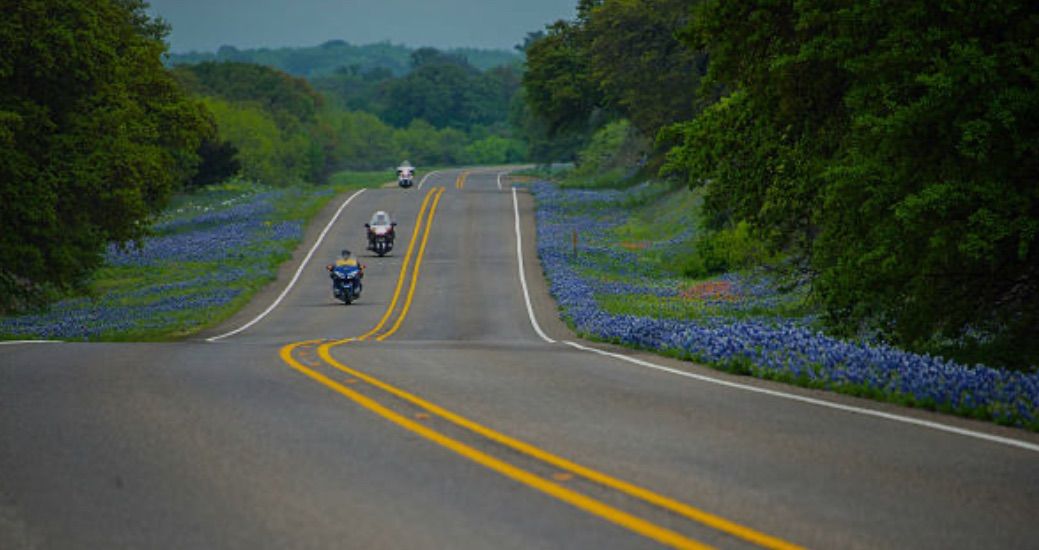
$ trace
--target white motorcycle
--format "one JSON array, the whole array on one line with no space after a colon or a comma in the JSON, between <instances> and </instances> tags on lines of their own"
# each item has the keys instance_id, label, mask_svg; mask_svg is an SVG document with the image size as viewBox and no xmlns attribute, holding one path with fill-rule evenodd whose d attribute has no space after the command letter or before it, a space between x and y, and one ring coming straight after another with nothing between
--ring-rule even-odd
<instances>
[{"instance_id":1,"label":"white motorcycle","mask_svg":"<svg viewBox=\"0 0 1039 550\"><path fill-rule=\"evenodd\" d=\"M367 230L368 244L368 250L372 251L381 257L390 252L394 243L396 222L392 221L387 213L383 211L378 211L373 216L370 222L365 224Z\"/></svg>"},{"instance_id":2,"label":"white motorcycle","mask_svg":"<svg viewBox=\"0 0 1039 550\"><path fill-rule=\"evenodd\" d=\"M414 182L414 168L407 160L397 168L398 185L403 188L410 188Z\"/></svg>"}]
</instances>

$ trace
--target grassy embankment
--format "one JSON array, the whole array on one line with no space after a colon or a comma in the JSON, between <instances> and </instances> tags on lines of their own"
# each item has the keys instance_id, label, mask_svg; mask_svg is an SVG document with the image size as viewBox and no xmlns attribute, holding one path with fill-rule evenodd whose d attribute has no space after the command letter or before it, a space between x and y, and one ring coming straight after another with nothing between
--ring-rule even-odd
<instances>
[{"instance_id":1,"label":"grassy embankment","mask_svg":"<svg viewBox=\"0 0 1039 550\"><path fill-rule=\"evenodd\" d=\"M165 341L185 337L227 319L274 278L280 265L291 257L292 251L300 244L305 226L337 194L364 187L378 187L392 179L392 173L382 172L341 172L332 176L328 185L274 188L243 181L233 181L178 195L153 224L153 236L143 242L141 247L121 251L111 247L107 256L107 265L95 273L88 282L86 295L66 298L37 313L0 318L0 339L38 338L101 341Z\"/></svg>"},{"instance_id":2,"label":"grassy embankment","mask_svg":"<svg viewBox=\"0 0 1039 550\"><path fill-rule=\"evenodd\" d=\"M658 182L624 186L615 180L606 187L556 176L563 185L535 184L533 188L538 207L538 252L563 318L582 336L688 359L732 372L1035 429L1039 429L1039 375L977 365L964 365L937 357L909 353L874 340L844 340L827 335L819 324L806 282L784 281L761 265L706 275L704 263L720 259L735 265L746 259L754 244L736 230L722 239L699 238L700 194ZM706 255L696 248L704 245L716 248ZM575 231L579 239L576 254L571 243Z\"/></svg>"}]
</instances>

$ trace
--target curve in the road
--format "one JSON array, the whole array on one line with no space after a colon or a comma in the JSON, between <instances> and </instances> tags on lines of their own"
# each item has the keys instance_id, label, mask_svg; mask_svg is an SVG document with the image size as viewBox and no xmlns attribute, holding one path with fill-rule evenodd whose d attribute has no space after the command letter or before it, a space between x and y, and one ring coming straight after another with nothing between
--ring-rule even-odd
<instances>
[{"instance_id":1,"label":"curve in the road","mask_svg":"<svg viewBox=\"0 0 1039 550\"><path fill-rule=\"evenodd\" d=\"M425 224L424 235L422 239L423 243L416 258L416 270L414 278L417 274L418 264L424 251L424 244L428 236L432 221L433 214L438 204L444 188L437 188L429 191L424 198L416 218L411 239L405 254L390 303L385 312L376 325L364 334L356 338L362 340L369 338L381 330L396 308L408 269L419 234L423 231L423 219L432 198L434 204L429 208L428 219ZM413 285L409 295L413 292Z\"/></svg>"},{"instance_id":2,"label":"curve in the road","mask_svg":"<svg viewBox=\"0 0 1039 550\"><path fill-rule=\"evenodd\" d=\"M760 532L676 500L579 464L494 430L348 366L332 357L330 351L333 347L366 339L379 332L395 311L410 260L414 262L405 299L393 325L374 339L380 342L395 333L407 316L420 276L420 269L435 216L444 187L428 192L420 209L392 299L379 322L365 334L331 341L307 340L286 345L279 351L283 361L295 370L387 420L500 474L650 539L679 548L709 548L705 544L580 492L563 486L401 415L372 398L353 390L296 360L292 354L298 348L317 345L320 358L328 365L388 394L409 402L483 438L628 496L675 513L702 525L766 548L798 548L794 544ZM520 253L520 276L532 325L542 340L554 342L542 332L531 307ZM513 204L516 221L517 250L521 250L521 236L515 192L512 188ZM469 171L458 175L455 184L457 189L462 190ZM417 252L413 249L420 233L421 239Z\"/></svg>"},{"instance_id":3,"label":"curve in the road","mask_svg":"<svg viewBox=\"0 0 1039 550\"><path fill-rule=\"evenodd\" d=\"M493 471L630 530L641 535L671 547L694 550L708 549L712 547L612 506L555 482L543 478L529 471L502 460L404 416L383 405L377 401L345 386L297 361L291 354L297 347L314 343L312 340L288 345L281 349L281 358L293 368L330 389L344 396L368 410L411 432L450 450ZM376 380L337 362L335 364L344 371L371 382ZM775 548L797 548L791 545L765 546ZM322 356L326 358L328 344L324 344Z\"/></svg>"},{"instance_id":4,"label":"curve in the road","mask_svg":"<svg viewBox=\"0 0 1039 550\"><path fill-rule=\"evenodd\" d=\"M416 254L414 265L410 281L409 289L401 310L394 324L384 333L376 337L376 341L382 341L396 332L400 327L403 321L406 317L411 306L417 283L419 279L422 260L425 254L426 247L438 205L445 188L439 188L429 209L428 217L423 232L421 244Z\"/></svg>"},{"instance_id":5,"label":"curve in the road","mask_svg":"<svg viewBox=\"0 0 1039 550\"><path fill-rule=\"evenodd\" d=\"M308 265L311 258L343 211L355 198L366 190L361 189L351 195L343 202L322 231L285 288L270 305L264 311L243 325L226 333L205 339L209 342L216 342L244 331L259 322L278 306L295 285L303 271Z\"/></svg>"}]
</instances>

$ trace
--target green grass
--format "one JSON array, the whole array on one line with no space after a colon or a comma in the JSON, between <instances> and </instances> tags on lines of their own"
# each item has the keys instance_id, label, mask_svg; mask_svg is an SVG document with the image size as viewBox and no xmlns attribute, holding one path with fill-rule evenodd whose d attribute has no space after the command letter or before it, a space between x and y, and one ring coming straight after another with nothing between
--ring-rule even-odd
<instances>
[{"instance_id":1,"label":"green grass","mask_svg":"<svg viewBox=\"0 0 1039 550\"><path fill-rule=\"evenodd\" d=\"M663 184L653 184L649 192L644 194L644 203L632 206L636 207L627 222L613 229L612 233L619 241L666 241L680 234L688 228L695 226L703 200L701 191L689 191Z\"/></svg>"},{"instance_id":2,"label":"green grass","mask_svg":"<svg viewBox=\"0 0 1039 550\"><path fill-rule=\"evenodd\" d=\"M382 170L380 171L341 171L331 175L329 178L329 185L340 192L353 188L368 187L377 187L383 184L396 181L396 174L392 171ZM416 177L422 177L423 171L416 171Z\"/></svg>"},{"instance_id":3,"label":"green grass","mask_svg":"<svg viewBox=\"0 0 1039 550\"><path fill-rule=\"evenodd\" d=\"M513 175L530 177L538 179L552 180L556 180L574 167L570 163L563 165L541 165L525 169L512 172Z\"/></svg>"},{"instance_id":4,"label":"green grass","mask_svg":"<svg viewBox=\"0 0 1039 550\"><path fill-rule=\"evenodd\" d=\"M294 238L245 246L236 254L218 261L158 261L144 266L134 265L105 266L93 273L85 295L65 297L78 312L108 309L137 312L133 327L101 332L90 339L104 341L164 341L175 340L218 324L234 314L275 278L279 266L290 258L301 238ZM356 189L379 186L394 179L394 174L388 171L368 172L345 171L333 175L328 185L303 185L278 189L285 194L271 203L275 209L264 214L264 223L271 225L287 221L300 221L303 232L314 216L339 194ZM256 195L273 189L237 179L174 196L169 205L156 219L156 223L185 221L189 223L170 226L158 234L172 235L195 230L206 223L190 223L199 215L250 201ZM173 298L203 297L215 290L239 291L231 300L220 304L151 313L150 305ZM231 280L205 280L210 274L231 273ZM23 338L31 336L24 333L4 334L0 338Z\"/></svg>"},{"instance_id":5,"label":"green grass","mask_svg":"<svg viewBox=\"0 0 1039 550\"><path fill-rule=\"evenodd\" d=\"M709 301L688 299L680 296L659 296L648 294L619 295L615 294L598 294L596 299L601 308L607 313L619 315L632 315L683 320L691 320L712 317L725 317L733 319L770 318L798 318L810 313L811 309L805 301L793 295L777 304L745 305L739 308L728 308L724 301Z\"/></svg>"},{"instance_id":6,"label":"green grass","mask_svg":"<svg viewBox=\"0 0 1039 550\"><path fill-rule=\"evenodd\" d=\"M198 332L206 328L217 325L229 318L251 301L254 295L275 279L274 275L280 265L291 258L292 251L297 247L300 240L282 242L279 250L263 258L266 269L271 275L264 277L246 277L230 284L219 283L191 288L192 292L204 292L218 285L241 290L240 294L224 306L201 311L189 310L177 314L178 320L175 327L169 330L140 331L109 335L106 339L126 341L131 340L175 340ZM341 171L330 176L328 185L321 186L298 186L290 189L290 200L281 200L272 217L272 221L303 220L304 233L309 222L336 196L346 192L363 188L375 188L395 180L395 175L388 171ZM133 273L124 273L120 276L143 280L148 284L189 279L227 265L218 266L213 262L205 262L192 265L167 265L158 270L144 270L149 274ZM232 266L247 269L254 266L256 256L245 250L242 257ZM99 288L126 288L115 279L102 276L97 279L95 285ZM245 190L233 183L222 185L211 191L232 193Z\"/></svg>"},{"instance_id":7,"label":"green grass","mask_svg":"<svg viewBox=\"0 0 1039 550\"><path fill-rule=\"evenodd\" d=\"M723 317L733 319L802 319L814 325L815 306L808 298L807 288L800 288L765 299L739 295L705 299L694 294L681 295L691 287L718 280L712 276L689 276L685 264L695 255L700 229L703 192L667 182L653 181L632 186L631 182L615 175L612 184L599 187L634 187L637 191L624 198L619 206L630 214L623 223L597 236L586 236L583 244L625 252L634 258L628 265L621 265L613 255L595 250L582 250L580 260L574 267L580 276L605 283L630 282L635 287L644 286L660 289L670 289L679 295L665 296L637 292L629 294L599 293L595 298L604 311L612 314L688 320ZM574 204L573 215L597 217L604 206L596 202ZM743 275L756 280L759 276L748 272ZM631 265L638 266L633 279Z\"/></svg>"}]
</instances>

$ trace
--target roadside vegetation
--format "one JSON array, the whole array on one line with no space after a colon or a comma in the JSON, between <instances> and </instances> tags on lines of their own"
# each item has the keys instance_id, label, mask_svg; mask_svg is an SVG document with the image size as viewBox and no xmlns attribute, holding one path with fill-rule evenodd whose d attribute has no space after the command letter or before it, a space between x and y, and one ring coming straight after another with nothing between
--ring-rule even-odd
<instances>
[{"instance_id":1,"label":"roadside vegetation","mask_svg":"<svg viewBox=\"0 0 1039 550\"><path fill-rule=\"evenodd\" d=\"M43 334L105 338L154 338L194 328L202 317L219 318L242 304L297 238L292 231L310 216L275 205L287 200L309 204L341 189L340 171L384 171L373 179L391 178L393 167L406 158L421 168L437 165L496 164L524 160L527 145L513 134L508 120L521 82L514 52L414 50L385 44L361 47L334 40L319 47L243 52L226 48L214 55L173 56L172 66L165 66L167 24L148 17L143 0L32 0L11 5L0 24L0 243L0 313L5 319L3 334ZM122 322L130 314L109 313L111 323L84 313L102 301L107 309L157 303L149 293L165 292L172 311L190 295L203 301L196 312L174 320L167 309L153 309L162 320ZM211 212L221 210L223 201L253 201L243 214L170 225L170 209L179 210L183 201L196 201ZM260 271L202 276L206 270L222 270L220 242L237 244L243 261L228 270L258 262ZM64 314L80 329L43 329ZM188 283L183 287L156 287L169 279ZM207 251L198 259L185 249L196 245ZM144 278L125 270L147 266ZM9 324L36 315L34 323Z\"/></svg>"},{"instance_id":2,"label":"roadside vegetation","mask_svg":"<svg viewBox=\"0 0 1039 550\"><path fill-rule=\"evenodd\" d=\"M563 186L615 187L656 178L677 184L695 196L700 213L685 222L692 240L674 244L677 256L664 262L687 276L706 277L734 271L768 273L776 285L797 290L814 309L814 325L841 341L868 342L957 361L1034 372L1039 364L1039 131L1039 88L1033 37L1039 34L1039 13L1033 4L1018 0L953 6L924 2L847 3L644 0L580 0L575 20L558 22L528 39L522 91L530 117L523 125L532 158L541 162L575 160L574 172L562 179Z\"/></svg>"},{"instance_id":3,"label":"roadside vegetation","mask_svg":"<svg viewBox=\"0 0 1039 550\"><path fill-rule=\"evenodd\" d=\"M232 180L176 196L151 228L152 235L138 247L110 246L105 255L105 264L86 282L86 294L59 300L42 312L0 318L0 339L47 339L119 341L166 340L186 336L224 320L249 301L254 294L274 279L279 267L299 244L308 221L336 195L347 190L385 183L390 177L382 171L369 173L343 172L333 176L333 185L272 187L245 180Z\"/></svg>"},{"instance_id":4,"label":"roadside vegetation","mask_svg":"<svg viewBox=\"0 0 1039 550\"><path fill-rule=\"evenodd\" d=\"M145 16L141 1L29 0L6 5L0 23L0 312L30 308L82 287L84 278L102 265L108 242L128 242L146 236L149 218L162 210L171 195L196 171L199 161L196 153L202 142L215 136L217 130L200 103L185 93L160 62L166 28Z\"/></svg>"},{"instance_id":5,"label":"roadside vegetation","mask_svg":"<svg viewBox=\"0 0 1039 550\"><path fill-rule=\"evenodd\" d=\"M226 317L269 280L318 206L347 186L380 183L403 158L423 166L518 162L573 163L564 175L544 167L561 188L536 187L546 266L567 318L587 334L691 357L732 370L1034 427L1039 339L1039 99L1034 42L1039 30L1037 8L1019 0L949 6L927 3L725 2L718 0L578 0L577 17L529 34L518 54L354 46L335 40L317 47L176 56L164 66L166 25L146 16L142 0L28 0L14 4L0 23L0 319L0 336L106 339L165 339ZM580 252L572 259L562 254L577 228ZM335 176L345 170L386 172L357 176Z\"/></svg>"},{"instance_id":6,"label":"roadside vegetation","mask_svg":"<svg viewBox=\"0 0 1039 550\"><path fill-rule=\"evenodd\" d=\"M523 94L534 123L530 154L546 166L528 173L554 182L531 185L537 202L539 255L564 319L583 336L692 360L727 371L1039 430L1039 291L1039 191L1035 125L1039 96L1026 37L1035 35L1036 11L1020 2L1004 2L998 10L931 7L920 3L840 7L802 2L751 3L604 0L578 3L578 15L529 38ZM574 161L568 171L548 170L550 161ZM853 33L847 22L867 23L868 32Z\"/></svg>"},{"instance_id":7,"label":"roadside vegetation","mask_svg":"<svg viewBox=\"0 0 1039 550\"><path fill-rule=\"evenodd\" d=\"M846 339L826 332L820 308L807 285L786 280L781 272L757 266L707 274L701 265L688 266L703 238L696 230L702 211L701 191L693 193L675 184L647 182L623 188L575 188L542 182L531 185L537 204L537 250L562 316L581 336L654 351L743 374L1039 430L1039 373L965 364L940 357L901 350L875 338ZM723 258L719 265L740 265Z\"/></svg>"}]
</instances>

